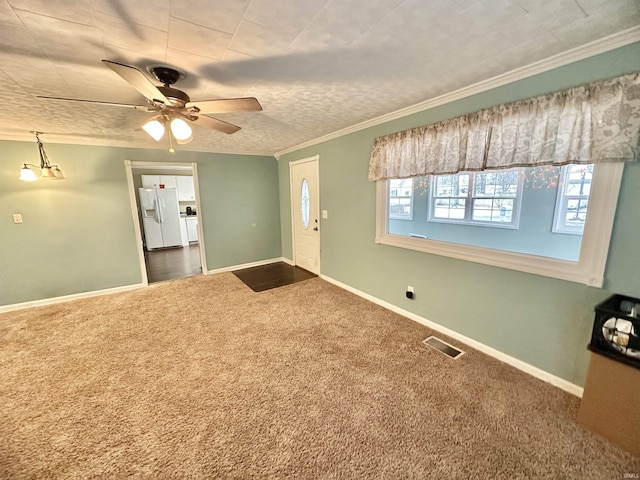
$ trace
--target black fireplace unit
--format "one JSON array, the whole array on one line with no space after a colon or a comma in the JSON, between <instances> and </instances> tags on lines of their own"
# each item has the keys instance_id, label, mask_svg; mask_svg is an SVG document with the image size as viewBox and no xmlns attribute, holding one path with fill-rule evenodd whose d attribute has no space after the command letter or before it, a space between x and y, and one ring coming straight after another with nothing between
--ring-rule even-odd
<instances>
[{"instance_id":1,"label":"black fireplace unit","mask_svg":"<svg viewBox=\"0 0 640 480\"><path fill-rule=\"evenodd\" d=\"M640 299L619 295L613 295L595 307L595 318L589 350L598 353L640 369Z\"/></svg>"}]
</instances>

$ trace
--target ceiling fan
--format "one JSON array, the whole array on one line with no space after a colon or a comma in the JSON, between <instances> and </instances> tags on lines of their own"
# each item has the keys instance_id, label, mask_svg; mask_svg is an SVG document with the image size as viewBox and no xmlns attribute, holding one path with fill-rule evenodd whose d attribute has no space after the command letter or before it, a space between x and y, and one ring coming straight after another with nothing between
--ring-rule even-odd
<instances>
[{"instance_id":1,"label":"ceiling fan","mask_svg":"<svg viewBox=\"0 0 640 480\"><path fill-rule=\"evenodd\" d=\"M252 97L196 101L192 102L189 96L184 92L171 86L178 81L187 77L183 72L167 66L152 66L147 69L164 86L156 86L139 68L107 60L101 61L142 94L146 100L146 104L140 105L44 96L36 96L40 99L69 101L132 108L138 111L142 111L156 114L144 123L141 127L158 142L164 134L165 126L169 124L173 135L179 144L185 144L192 140L191 129L187 122L192 122L198 125L229 134L239 131L241 127L207 116L207 114L238 112L246 112L261 111L262 107L256 98Z\"/></svg>"}]
</instances>

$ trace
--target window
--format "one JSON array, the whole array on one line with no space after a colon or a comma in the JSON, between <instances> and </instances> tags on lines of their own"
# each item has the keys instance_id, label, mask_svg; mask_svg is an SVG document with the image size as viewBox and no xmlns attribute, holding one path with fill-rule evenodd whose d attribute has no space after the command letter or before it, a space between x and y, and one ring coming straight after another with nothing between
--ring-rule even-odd
<instances>
[{"instance_id":1,"label":"window","mask_svg":"<svg viewBox=\"0 0 640 480\"><path fill-rule=\"evenodd\" d=\"M623 162L600 163L584 171L584 167L566 168L567 173L556 167L526 167L518 177L518 182L502 181L494 174L507 171L487 171L478 173L414 178L410 211L413 217L409 222L393 218L390 206L393 180L377 182L376 218L376 243L414 250L601 287L603 283L605 267L623 168ZM565 227L583 230L582 234L568 235L554 232L557 217ZM572 256L555 255L554 250L561 244L572 245ZM493 228L504 223L517 222L519 217L518 228ZM394 197L399 194L394 181ZM588 190L588 215L585 209ZM556 210L563 211L564 215L555 215ZM546 248L550 254L540 252ZM565 174L568 180L561 181Z\"/></svg>"},{"instance_id":2,"label":"window","mask_svg":"<svg viewBox=\"0 0 640 480\"><path fill-rule=\"evenodd\" d=\"M389 181L389 196L388 194L389 201L388 205L389 217L396 219L412 220L413 216L413 181L412 177L407 179L394 179Z\"/></svg>"},{"instance_id":3,"label":"window","mask_svg":"<svg viewBox=\"0 0 640 480\"><path fill-rule=\"evenodd\" d=\"M303 178L301 186L300 207L301 205L301 219L303 226L305 230L308 228L309 224L310 204L309 199L309 190L307 178Z\"/></svg>"},{"instance_id":4,"label":"window","mask_svg":"<svg viewBox=\"0 0 640 480\"><path fill-rule=\"evenodd\" d=\"M588 202L594 165L570 165L562 167L554 217L554 226L553 231L559 233L577 234L582 235L587 214Z\"/></svg>"},{"instance_id":5,"label":"window","mask_svg":"<svg viewBox=\"0 0 640 480\"><path fill-rule=\"evenodd\" d=\"M429 222L453 222L463 224L474 224L512 228L517 228L519 219L519 209L522 187L523 169L511 169L482 172L469 172L452 175L431 176L430 185L431 194Z\"/></svg>"}]
</instances>

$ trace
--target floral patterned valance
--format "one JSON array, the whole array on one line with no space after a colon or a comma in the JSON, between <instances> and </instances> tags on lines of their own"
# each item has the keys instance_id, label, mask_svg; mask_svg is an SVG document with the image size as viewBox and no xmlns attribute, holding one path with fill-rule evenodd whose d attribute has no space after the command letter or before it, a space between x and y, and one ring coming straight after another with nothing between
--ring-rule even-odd
<instances>
[{"instance_id":1,"label":"floral patterned valance","mask_svg":"<svg viewBox=\"0 0 640 480\"><path fill-rule=\"evenodd\" d=\"M640 118L640 73L635 73L509 104L501 105L435 124L416 128L376 138L370 159L369 180L412 177L433 174L451 174L463 171L475 171L523 166L556 165L638 160L639 154Z\"/></svg>"}]
</instances>

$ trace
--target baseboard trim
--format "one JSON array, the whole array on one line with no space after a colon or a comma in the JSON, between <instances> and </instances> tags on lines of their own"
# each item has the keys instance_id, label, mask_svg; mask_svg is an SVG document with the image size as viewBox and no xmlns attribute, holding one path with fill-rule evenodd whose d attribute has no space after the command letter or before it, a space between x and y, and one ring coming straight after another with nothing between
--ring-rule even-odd
<instances>
[{"instance_id":1,"label":"baseboard trim","mask_svg":"<svg viewBox=\"0 0 640 480\"><path fill-rule=\"evenodd\" d=\"M134 290L148 286L146 283L136 284L105 289L68 295L57 297L1 306L0 307L0 313L2 313L24 309L67 302L80 299L100 296Z\"/></svg>"},{"instance_id":2,"label":"baseboard trim","mask_svg":"<svg viewBox=\"0 0 640 480\"><path fill-rule=\"evenodd\" d=\"M583 394L583 388L548 372L479 342L455 331L366 293L321 273L320 278L328 282L363 298L450 337L537 378L553 385L569 393L581 398ZM45 299L0 306L0 313L4 313L24 309L67 302L80 299L106 295L144 288L148 284L140 283L130 285ZM275 263L280 261L293 265L292 261L283 257L277 257L260 261L226 267L207 271L207 274L214 274Z\"/></svg>"},{"instance_id":3,"label":"baseboard trim","mask_svg":"<svg viewBox=\"0 0 640 480\"><path fill-rule=\"evenodd\" d=\"M466 336L441 325L426 319L418 315L359 290L325 275L321 274L320 278L330 283L383 307L450 337L503 362L539 379L551 384L571 394L581 398L583 394L583 388L564 379L556 376L548 372L479 342Z\"/></svg>"},{"instance_id":4,"label":"baseboard trim","mask_svg":"<svg viewBox=\"0 0 640 480\"><path fill-rule=\"evenodd\" d=\"M50 298L0 306L0 313L2 313L35 307L62 303L79 299L105 295L133 290L140 288L147 287L149 283L140 283L131 285L117 287L106 289ZM277 257L260 261L236 265L208 271L204 274L214 274L251 267L265 265L282 261L293 266L294 264L291 260L281 257Z\"/></svg>"},{"instance_id":5,"label":"baseboard trim","mask_svg":"<svg viewBox=\"0 0 640 480\"><path fill-rule=\"evenodd\" d=\"M285 263L286 263L291 266L295 266L295 262L294 261L284 257L281 257L281 261Z\"/></svg>"},{"instance_id":6,"label":"baseboard trim","mask_svg":"<svg viewBox=\"0 0 640 480\"><path fill-rule=\"evenodd\" d=\"M288 263L290 262L282 257L273 258L244 264L239 264L220 268L206 271L206 275L212 275L237 270L259 266L265 265L282 261Z\"/></svg>"}]
</instances>

